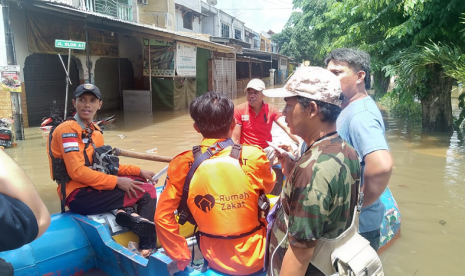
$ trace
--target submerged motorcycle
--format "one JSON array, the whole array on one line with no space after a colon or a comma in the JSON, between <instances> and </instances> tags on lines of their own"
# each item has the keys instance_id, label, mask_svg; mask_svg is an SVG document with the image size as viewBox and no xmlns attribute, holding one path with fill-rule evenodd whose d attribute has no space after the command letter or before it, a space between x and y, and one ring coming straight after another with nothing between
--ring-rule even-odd
<instances>
[{"instance_id":1,"label":"submerged motorcycle","mask_svg":"<svg viewBox=\"0 0 465 276\"><path fill-rule=\"evenodd\" d=\"M13 145L13 135L11 129L12 123L13 125L13 120L8 118L4 118L0 119L0 146L5 147L12 147Z\"/></svg>"},{"instance_id":2,"label":"submerged motorcycle","mask_svg":"<svg viewBox=\"0 0 465 276\"><path fill-rule=\"evenodd\" d=\"M44 117L41 124L40 129L44 138L47 138L50 132L51 128L57 126L64 121L61 114L62 114L58 108L55 101L53 101L53 105L50 110L50 117ZM102 118L98 118L92 122L99 127L103 127L112 123L116 120L115 114L111 116ZM68 114L67 120L73 118L76 113L74 106Z\"/></svg>"}]
</instances>

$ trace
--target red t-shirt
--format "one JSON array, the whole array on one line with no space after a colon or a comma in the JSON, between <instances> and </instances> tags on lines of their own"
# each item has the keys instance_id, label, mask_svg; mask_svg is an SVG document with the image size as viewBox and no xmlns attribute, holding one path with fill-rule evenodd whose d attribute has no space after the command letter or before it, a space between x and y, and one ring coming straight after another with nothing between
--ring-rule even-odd
<instances>
[{"instance_id":1,"label":"red t-shirt","mask_svg":"<svg viewBox=\"0 0 465 276\"><path fill-rule=\"evenodd\" d=\"M235 107L234 116L236 124L241 126L241 136L240 143L243 144L257 145L263 148L268 147L267 141L272 141L271 128L272 130L272 123L282 116L282 113L275 107L267 103L263 103L262 108L258 114L256 114L247 102Z\"/></svg>"}]
</instances>

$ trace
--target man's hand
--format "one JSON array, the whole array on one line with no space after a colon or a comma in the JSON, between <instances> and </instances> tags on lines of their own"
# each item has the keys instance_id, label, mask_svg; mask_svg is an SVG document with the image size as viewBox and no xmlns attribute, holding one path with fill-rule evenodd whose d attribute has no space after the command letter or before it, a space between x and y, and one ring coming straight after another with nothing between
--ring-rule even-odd
<instances>
[{"instance_id":1,"label":"man's hand","mask_svg":"<svg viewBox=\"0 0 465 276\"><path fill-rule=\"evenodd\" d=\"M289 177L296 163L296 162L292 160L287 152L281 153L283 154L277 153L276 155L281 164L281 166L283 174L284 175L287 177Z\"/></svg>"},{"instance_id":2,"label":"man's hand","mask_svg":"<svg viewBox=\"0 0 465 276\"><path fill-rule=\"evenodd\" d=\"M362 190L364 193L364 201L363 206L365 207L370 205L376 201L381 195L384 191L390 179L392 173L393 161L390 153L386 150L380 150L367 154L364 158L365 164L363 185Z\"/></svg>"},{"instance_id":3,"label":"man's hand","mask_svg":"<svg viewBox=\"0 0 465 276\"><path fill-rule=\"evenodd\" d=\"M306 272L314 253L314 248L301 248L290 245L284 256L281 268L280 275L283 276L304 276Z\"/></svg>"},{"instance_id":4,"label":"man's hand","mask_svg":"<svg viewBox=\"0 0 465 276\"><path fill-rule=\"evenodd\" d=\"M143 170L141 168L140 173L140 175L139 176L143 178L149 183L155 184L152 181L152 179L155 174L155 173L151 171Z\"/></svg>"},{"instance_id":5,"label":"man's hand","mask_svg":"<svg viewBox=\"0 0 465 276\"><path fill-rule=\"evenodd\" d=\"M270 162L271 165L273 165L276 163L274 162L277 155L277 151L273 148L270 146L268 146L268 147L264 149L265 155L266 153L267 158Z\"/></svg>"},{"instance_id":6,"label":"man's hand","mask_svg":"<svg viewBox=\"0 0 465 276\"><path fill-rule=\"evenodd\" d=\"M122 190L127 193L129 198L131 199L133 194L135 198L138 198L137 192L134 190L138 190L142 192L145 192L145 190L138 186L143 184L143 182L133 180L129 178L123 177L118 177L117 180L116 187Z\"/></svg>"}]
</instances>

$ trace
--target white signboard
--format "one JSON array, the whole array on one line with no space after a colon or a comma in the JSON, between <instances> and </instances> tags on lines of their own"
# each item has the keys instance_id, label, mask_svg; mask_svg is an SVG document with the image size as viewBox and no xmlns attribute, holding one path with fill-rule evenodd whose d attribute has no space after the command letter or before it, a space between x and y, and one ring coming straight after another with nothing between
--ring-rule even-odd
<instances>
[{"instance_id":1,"label":"white signboard","mask_svg":"<svg viewBox=\"0 0 465 276\"><path fill-rule=\"evenodd\" d=\"M196 54L197 50L195 45L188 44L179 42L177 42L175 54L175 65L176 71L179 76L196 76Z\"/></svg>"}]
</instances>

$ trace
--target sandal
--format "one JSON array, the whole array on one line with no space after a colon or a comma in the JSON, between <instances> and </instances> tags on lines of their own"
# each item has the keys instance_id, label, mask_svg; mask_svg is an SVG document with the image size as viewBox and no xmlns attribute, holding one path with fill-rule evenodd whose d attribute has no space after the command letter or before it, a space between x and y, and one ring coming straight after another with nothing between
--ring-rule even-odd
<instances>
[{"instance_id":1,"label":"sandal","mask_svg":"<svg viewBox=\"0 0 465 276\"><path fill-rule=\"evenodd\" d=\"M133 216L130 214L134 213L134 209L130 208L123 208L124 212L120 212L116 214L116 218L115 221L120 225L128 228L133 231L137 235L143 237L149 237L155 234L155 226L153 222L149 221L138 216Z\"/></svg>"},{"instance_id":2,"label":"sandal","mask_svg":"<svg viewBox=\"0 0 465 276\"><path fill-rule=\"evenodd\" d=\"M142 237L142 235L139 239L139 251L142 256L146 258L150 258L148 257L157 251L156 246L156 240L154 236L150 237ZM141 251L143 250L148 250L149 252L149 254L144 256Z\"/></svg>"}]
</instances>

